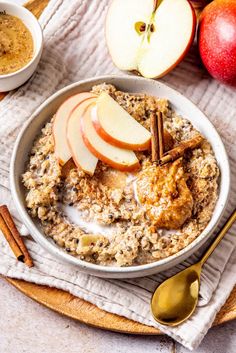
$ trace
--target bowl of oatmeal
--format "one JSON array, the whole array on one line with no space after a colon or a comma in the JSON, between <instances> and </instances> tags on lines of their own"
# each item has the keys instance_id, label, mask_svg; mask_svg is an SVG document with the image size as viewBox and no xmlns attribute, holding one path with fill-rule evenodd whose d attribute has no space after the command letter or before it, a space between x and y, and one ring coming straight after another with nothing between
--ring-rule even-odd
<instances>
[{"instance_id":1,"label":"bowl of oatmeal","mask_svg":"<svg viewBox=\"0 0 236 353\"><path fill-rule=\"evenodd\" d=\"M66 263L78 266L81 270L101 277L122 278L130 278L153 274L171 267L184 260L201 247L212 234L220 219L226 205L230 184L230 173L227 155L223 144L216 130L203 113L191 102L179 93L160 82L134 77L120 77L105 76L99 78L82 81L71 85L53 95L36 110L19 135L12 155L10 180L13 198L23 221L30 231L32 237L48 251ZM63 103L81 92L88 92L91 96L91 111L94 111L96 103L102 95L106 94L139 125L149 133L154 112L163 117L163 155L157 163L152 160L152 134L149 148L141 149L133 147L134 151L128 151L119 162L116 156L112 156L117 147L106 145L104 149L100 146L102 142L94 134L89 142L83 136L83 127L76 132L78 138L70 140L68 126L66 131L69 148L67 159L62 163L58 155L66 150L66 141L62 152L58 152L58 139L55 135L57 114ZM88 171L81 160L81 149L77 156L73 149L73 142L79 149L78 142L84 140L88 155L84 160L85 164L92 158L94 167L92 173ZM179 152L182 146L189 145L189 141L198 141L192 148L185 148L184 153ZM129 157L130 165L121 164ZM130 142L136 139L135 134L131 134ZM80 110L74 110L76 120ZM86 113L80 118L86 122ZM63 136L59 135L59 142L63 140Z\"/></svg>"}]
</instances>

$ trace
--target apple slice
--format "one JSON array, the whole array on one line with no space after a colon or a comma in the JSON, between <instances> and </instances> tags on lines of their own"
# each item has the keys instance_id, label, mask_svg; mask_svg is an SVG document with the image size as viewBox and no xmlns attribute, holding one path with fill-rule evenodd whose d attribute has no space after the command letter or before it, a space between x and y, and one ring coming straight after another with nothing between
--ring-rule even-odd
<instances>
[{"instance_id":1,"label":"apple slice","mask_svg":"<svg viewBox=\"0 0 236 353\"><path fill-rule=\"evenodd\" d=\"M67 122L70 114L75 107L82 102L89 98L93 98L96 96L93 94L88 92L84 92L72 96L62 103L58 109L56 113L53 125L52 131L54 140L55 148L55 154L58 159L60 164L63 165L71 158L71 152L67 141L66 130Z\"/></svg>"},{"instance_id":2,"label":"apple slice","mask_svg":"<svg viewBox=\"0 0 236 353\"><path fill-rule=\"evenodd\" d=\"M96 104L91 104L81 118L81 129L84 142L90 151L92 153L99 159L105 163L116 169L123 171L133 171L139 167L139 162L134 152L132 151L119 148L112 145L103 140L97 133L92 122L93 116L96 112Z\"/></svg>"},{"instance_id":3,"label":"apple slice","mask_svg":"<svg viewBox=\"0 0 236 353\"><path fill-rule=\"evenodd\" d=\"M92 102L96 102L96 99L90 98L79 104L71 113L67 123L67 128L66 133L68 145L73 159L76 166L80 168L88 174L93 175L96 168L97 163L98 159L92 154L86 146L82 138L80 124L81 126L81 119L83 115L88 107Z\"/></svg>"},{"instance_id":4,"label":"apple slice","mask_svg":"<svg viewBox=\"0 0 236 353\"><path fill-rule=\"evenodd\" d=\"M96 130L100 137L104 139L107 142L117 147L140 151L148 149L150 147L151 133L140 124L125 110L108 94L104 91L97 100L97 110L96 114L93 114L93 123Z\"/></svg>"},{"instance_id":5,"label":"apple slice","mask_svg":"<svg viewBox=\"0 0 236 353\"><path fill-rule=\"evenodd\" d=\"M105 32L108 49L115 64L120 70L135 70L145 77L150 78L162 77L175 67L184 57L188 51L193 41L196 27L196 15L189 1L185 0L113 0L109 8L107 15Z\"/></svg>"}]
</instances>

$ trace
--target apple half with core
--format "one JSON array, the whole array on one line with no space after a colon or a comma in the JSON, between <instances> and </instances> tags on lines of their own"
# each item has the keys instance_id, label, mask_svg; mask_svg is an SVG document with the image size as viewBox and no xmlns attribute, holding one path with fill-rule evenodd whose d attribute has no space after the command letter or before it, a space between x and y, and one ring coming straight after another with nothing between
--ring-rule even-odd
<instances>
[{"instance_id":1,"label":"apple half with core","mask_svg":"<svg viewBox=\"0 0 236 353\"><path fill-rule=\"evenodd\" d=\"M103 162L107 164L116 169L123 171L132 171L140 167L139 162L134 152L129 150L119 148L112 145L103 140L97 133L95 128L92 122L93 116L96 112L96 104L91 104L85 112L81 117L81 130L84 142L90 152Z\"/></svg>"},{"instance_id":2,"label":"apple half with core","mask_svg":"<svg viewBox=\"0 0 236 353\"><path fill-rule=\"evenodd\" d=\"M174 68L184 57L187 53L193 41L196 27L196 17L195 12L189 1L185 0L113 0L107 13L105 29L107 46L114 63L120 70L137 71L143 76L149 78L155 78L162 77Z\"/></svg>"},{"instance_id":3,"label":"apple half with core","mask_svg":"<svg viewBox=\"0 0 236 353\"><path fill-rule=\"evenodd\" d=\"M63 165L71 158L71 152L68 143L67 139L66 130L67 122L72 111L75 107L87 99L97 97L93 94L88 92L84 92L72 96L63 102L56 112L55 117L53 124L52 131L54 140L55 150L55 154L58 159L60 164Z\"/></svg>"},{"instance_id":4,"label":"apple half with core","mask_svg":"<svg viewBox=\"0 0 236 353\"><path fill-rule=\"evenodd\" d=\"M93 115L93 123L96 130L99 136L107 142L115 146L127 149L140 151L148 149L150 146L151 137L151 133L140 124L107 93L103 91L100 95L97 100L97 108Z\"/></svg>"},{"instance_id":5,"label":"apple half with core","mask_svg":"<svg viewBox=\"0 0 236 353\"><path fill-rule=\"evenodd\" d=\"M85 114L86 110L91 103L97 100L93 98L90 98L79 104L72 112L68 120L67 125L66 133L68 145L74 162L76 166L80 168L85 172L93 176L98 160L93 153L92 154L86 146L82 137L80 128L82 116Z\"/></svg>"}]
</instances>

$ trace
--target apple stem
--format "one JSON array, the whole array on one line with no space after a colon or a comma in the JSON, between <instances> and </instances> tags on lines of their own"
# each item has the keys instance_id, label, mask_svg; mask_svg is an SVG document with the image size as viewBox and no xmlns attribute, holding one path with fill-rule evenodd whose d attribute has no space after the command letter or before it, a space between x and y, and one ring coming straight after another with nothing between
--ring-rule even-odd
<instances>
[{"instance_id":1,"label":"apple stem","mask_svg":"<svg viewBox=\"0 0 236 353\"><path fill-rule=\"evenodd\" d=\"M158 6L159 0L154 0L154 4L153 11L154 13L156 11Z\"/></svg>"},{"instance_id":2,"label":"apple stem","mask_svg":"<svg viewBox=\"0 0 236 353\"><path fill-rule=\"evenodd\" d=\"M157 9L162 2L164 0L154 0L153 13L155 13Z\"/></svg>"}]
</instances>

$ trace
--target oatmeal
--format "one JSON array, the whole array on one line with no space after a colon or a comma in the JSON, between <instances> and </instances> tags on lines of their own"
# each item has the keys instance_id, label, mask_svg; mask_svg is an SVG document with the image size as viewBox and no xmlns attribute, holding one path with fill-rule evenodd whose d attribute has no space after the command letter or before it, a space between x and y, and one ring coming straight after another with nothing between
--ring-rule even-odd
<instances>
[{"instance_id":1,"label":"oatmeal","mask_svg":"<svg viewBox=\"0 0 236 353\"><path fill-rule=\"evenodd\" d=\"M204 230L211 218L218 196L218 185L219 169L210 144L204 139L200 146L188 152L175 161L161 166L152 164L149 150L135 153L140 163L140 169L134 172L121 172L99 161L92 177L74 165L72 159L61 168L54 152L54 142L52 134L53 117L50 122L46 124L41 133L34 143L26 170L23 176L23 182L26 188L26 205L31 216L39 219L45 235L51 238L68 253L83 260L102 265L127 266L149 263L173 255L191 243ZM150 130L150 115L154 108L164 114L165 146L167 151L177 146L181 142L192 138L199 133L189 121L177 115L171 108L167 100L143 95L134 95L118 91L113 85L102 84L93 88L92 92L96 94L106 91L134 118L145 128Z\"/></svg>"}]
</instances>

